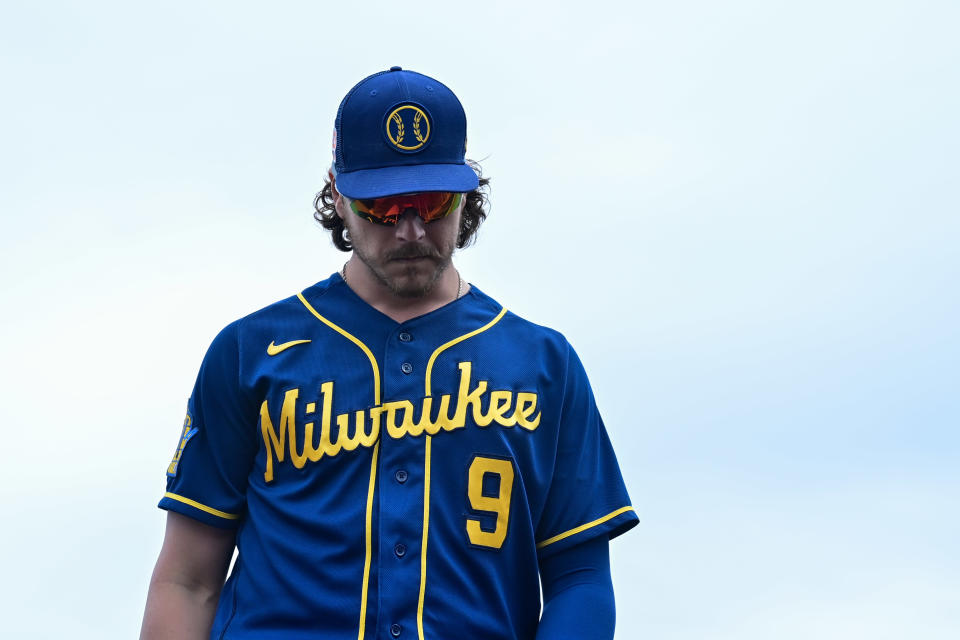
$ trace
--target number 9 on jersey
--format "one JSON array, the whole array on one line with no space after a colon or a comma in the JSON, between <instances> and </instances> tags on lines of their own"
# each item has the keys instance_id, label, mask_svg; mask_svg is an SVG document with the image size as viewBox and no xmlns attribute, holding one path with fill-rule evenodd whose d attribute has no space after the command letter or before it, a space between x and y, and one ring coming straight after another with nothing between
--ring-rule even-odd
<instances>
[{"instance_id":1,"label":"number 9 on jersey","mask_svg":"<svg viewBox=\"0 0 960 640\"><path fill-rule=\"evenodd\" d=\"M479 519L467 518L466 527L469 541L474 545L500 549L507 535L514 473L512 461L505 459L476 456L471 463L468 474L468 496L471 508L475 511L496 515L496 523L493 531L483 531ZM490 476L496 476L499 485L496 496L484 495L484 480L487 479L488 487L492 484Z\"/></svg>"}]
</instances>

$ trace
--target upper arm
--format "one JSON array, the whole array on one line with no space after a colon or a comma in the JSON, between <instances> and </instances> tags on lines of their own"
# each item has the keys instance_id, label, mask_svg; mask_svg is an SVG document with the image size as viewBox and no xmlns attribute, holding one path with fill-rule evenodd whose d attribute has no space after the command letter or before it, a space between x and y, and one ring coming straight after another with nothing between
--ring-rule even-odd
<instances>
[{"instance_id":1,"label":"upper arm","mask_svg":"<svg viewBox=\"0 0 960 640\"><path fill-rule=\"evenodd\" d=\"M168 512L164 539L153 577L153 582L175 583L191 590L200 590L218 594L222 586L234 550L235 531L211 526L175 512Z\"/></svg>"},{"instance_id":2,"label":"upper arm","mask_svg":"<svg viewBox=\"0 0 960 640\"><path fill-rule=\"evenodd\" d=\"M160 555L151 579L140 637L144 640L179 640L208 638L222 587L234 546L234 532L213 527L171 511L167 517L166 531Z\"/></svg>"},{"instance_id":3,"label":"upper arm","mask_svg":"<svg viewBox=\"0 0 960 640\"><path fill-rule=\"evenodd\" d=\"M546 558L541 559L540 566L544 605L537 633L537 640L554 640L574 637L583 640L608 640L613 637L615 624L615 603L610 571L608 542L606 536L592 538L575 546L562 549Z\"/></svg>"},{"instance_id":4,"label":"upper arm","mask_svg":"<svg viewBox=\"0 0 960 640\"><path fill-rule=\"evenodd\" d=\"M612 593L612 583L610 570L609 545L606 535L590 539L572 547L566 548L550 556L540 560L540 571L544 600L548 602L565 590L583 584L595 585Z\"/></svg>"}]
</instances>

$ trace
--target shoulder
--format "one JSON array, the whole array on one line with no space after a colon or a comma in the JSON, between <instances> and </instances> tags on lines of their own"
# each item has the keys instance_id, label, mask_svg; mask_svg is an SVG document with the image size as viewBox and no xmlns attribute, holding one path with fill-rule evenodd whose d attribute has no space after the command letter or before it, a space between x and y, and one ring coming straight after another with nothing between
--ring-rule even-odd
<instances>
[{"instance_id":1,"label":"shoulder","mask_svg":"<svg viewBox=\"0 0 960 640\"><path fill-rule=\"evenodd\" d=\"M242 353L248 345L255 344L257 348L264 347L274 341L278 344L297 339L300 334L311 329L316 322L315 313L342 305L346 287L338 275L333 275L328 278L308 287L302 291L267 305L231 322L222 329L213 340L212 348L221 350L232 349Z\"/></svg>"},{"instance_id":2,"label":"shoulder","mask_svg":"<svg viewBox=\"0 0 960 640\"><path fill-rule=\"evenodd\" d=\"M295 322L300 319L308 320L311 315L310 308L330 308L342 303L343 299L348 291L339 276L335 274L298 292L255 311L235 321L240 331L248 331L262 325L274 325L286 322Z\"/></svg>"},{"instance_id":3,"label":"shoulder","mask_svg":"<svg viewBox=\"0 0 960 640\"><path fill-rule=\"evenodd\" d=\"M568 340L560 331L531 321L511 311L476 287L472 287L468 295L474 297L474 304L486 307L493 313L502 313L502 317L498 320L495 331L490 332L492 338L499 338L509 343L510 348L516 349L521 353L535 353L539 358L550 357L565 361L571 356L576 357Z\"/></svg>"}]
</instances>

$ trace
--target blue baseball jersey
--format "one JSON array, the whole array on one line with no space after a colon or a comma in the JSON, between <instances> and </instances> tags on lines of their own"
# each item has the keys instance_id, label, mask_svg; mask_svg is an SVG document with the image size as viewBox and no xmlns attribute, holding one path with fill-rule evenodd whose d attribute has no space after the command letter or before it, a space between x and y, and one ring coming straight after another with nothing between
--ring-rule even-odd
<instances>
[{"instance_id":1,"label":"blue baseball jersey","mask_svg":"<svg viewBox=\"0 0 960 640\"><path fill-rule=\"evenodd\" d=\"M236 529L237 560L221 594L211 638L290 640L317 637L350 639L441 638L533 639L541 610L538 563L542 558L596 536L615 537L638 523L583 367L562 334L520 319L473 286L461 299L400 324L364 303L337 275L229 325L215 338L200 368L175 455L167 470L167 490L159 506L214 526Z\"/></svg>"}]
</instances>

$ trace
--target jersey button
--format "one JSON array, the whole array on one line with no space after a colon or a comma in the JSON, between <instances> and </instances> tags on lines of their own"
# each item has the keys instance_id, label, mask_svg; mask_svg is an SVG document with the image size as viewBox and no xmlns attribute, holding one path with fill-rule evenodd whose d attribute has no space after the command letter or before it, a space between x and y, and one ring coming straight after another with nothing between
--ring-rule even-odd
<instances>
[{"instance_id":1,"label":"jersey button","mask_svg":"<svg viewBox=\"0 0 960 640\"><path fill-rule=\"evenodd\" d=\"M408 374L412 373L413 371L413 366L410 362L405 362L401 365L401 369L403 373Z\"/></svg>"},{"instance_id":2,"label":"jersey button","mask_svg":"<svg viewBox=\"0 0 960 640\"><path fill-rule=\"evenodd\" d=\"M409 342L413 339L410 333L404 331L399 334L399 340L403 342Z\"/></svg>"},{"instance_id":3,"label":"jersey button","mask_svg":"<svg viewBox=\"0 0 960 640\"><path fill-rule=\"evenodd\" d=\"M395 554L399 559L405 556L407 549L405 545L399 542L394 549Z\"/></svg>"},{"instance_id":4,"label":"jersey button","mask_svg":"<svg viewBox=\"0 0 960 640\"><path fill-rule=\"evenodd\" d=\"M390 630L391 635L396 638L400 636L402 632L402 625L395 623L391 625Z\"/></svg>"},{"instance_id":5,"label":"jersey button","mask_svg":"<svg viewBox=\"0 0 960 640\"><path fill-rule=\"evenodd\" d=\"M401 470L397 470L395 474L395 478L398 483L402 484L406 482L408 478L408 472L402 469Z\"/></svg>"}]
</instances>

